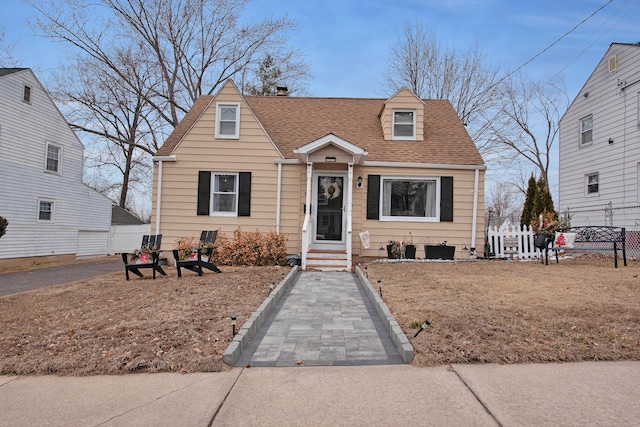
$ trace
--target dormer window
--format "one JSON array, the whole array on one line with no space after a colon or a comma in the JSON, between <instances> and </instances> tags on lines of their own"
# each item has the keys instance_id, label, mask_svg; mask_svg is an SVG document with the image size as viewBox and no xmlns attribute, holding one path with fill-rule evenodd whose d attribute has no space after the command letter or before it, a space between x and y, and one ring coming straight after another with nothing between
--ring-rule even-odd
<instances>
[{"instance_id":1,"label":"dormer window","mask_svg":"<svg viewBox=\"0 0 640 427\"><path fill-rule=\"evenodd\" d=\"M415 110L393 110L393 121L392 125L393 129L393 140L416 140L416 115Z\"/></svg>"},{"instance_id":2,"label":"dormer window","mask_svg":"<svg viewBox=\"0 0 640 427\"><path fill-rule=\"evenodd\" d=\"M217 115L215 137L223 139L239 139L239 134L240 110L240 105L237 103L222 103L217 105Z\"/></svg>"}]
</instances>

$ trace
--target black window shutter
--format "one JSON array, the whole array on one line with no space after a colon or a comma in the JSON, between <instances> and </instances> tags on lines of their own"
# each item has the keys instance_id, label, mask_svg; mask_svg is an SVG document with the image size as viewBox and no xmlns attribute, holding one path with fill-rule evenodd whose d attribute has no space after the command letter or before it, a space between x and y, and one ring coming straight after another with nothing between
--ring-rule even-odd
<instances>
[{"instance_id":1,"label":"black window shutter","mask_svg":"<svg viewBox=\"0 0 640 427\"><path fill-rule=\"evenodd\" d=\"M239 178L238 211L238 216L250 216L251 194L251 172L239 172Z\"/></svg>"},{"instance_id":2,"label":"black window shutter","mask_svg":"<svg viewBox=\"0 0 640 427\"><path fill-rule=\"evenodd\" d=\"M199 171L198 180L198 190L197 211L197 215L209 215L210 202L211 192L211 171Z\"/></svg>"},{"instance_id":3,"label":"black window shutter","mask_svg":"<svg viewBox=\"0 0 640 427\"><path fill-rule=\"evenodd\" d=\"M379 219L379 208L380 186L380 175L368 175L367 200L367 219Z\"/></svg>"},{"instance_id":4,"label":"black window shutter","mask_svg":"<svg viewBox=\"0 0 640 427\"><path fill-rule=\"evenodd\" d=\"M440 212L440 222L453 222L453 177L446 177L442 176L441 179L441 189Z\"/></svg>"}]
</instances>

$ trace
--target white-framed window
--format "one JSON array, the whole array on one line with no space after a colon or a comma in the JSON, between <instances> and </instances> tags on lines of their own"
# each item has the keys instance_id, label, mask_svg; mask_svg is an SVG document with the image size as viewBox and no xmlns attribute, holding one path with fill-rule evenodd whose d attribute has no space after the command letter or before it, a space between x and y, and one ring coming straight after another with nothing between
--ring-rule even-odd
<instances>
[{"instance_id":1,"label":"white-framed window","mask_svg":"<svg viewBox=\"0 0 640 427\"><path fill-rule=\"evenodd\" d=\"M381 177L380 212L380 220L395 221L439 221L440 208L438 202L440 199L440 178L412 177Z\"/></svg>"},{"instance_id":2,"label":"white-framed window","mask_svg":"<svg viewBox=\"0 0 640 427\"><path fill-rule=\"evenodd\" d=\"M62 147L51 143L46 143L45 167L45 171L54 173L61 174Z\"/></svg>"},{"instance_id":3,"label":"white-framed window","mask_svg":"<svg viewBox=\"0 0 640 427\"><path fill-rule=\"evenodd\" d=\"M26 104L31 104L31 87L26 85L23 88L23 102L28 103Z\"/></svg>"},{"instance_id":4,"label":"white-framed window","mask_svg":"<svg viewBox=\"0 0 640 427\"><path fill-rule=\"evenodd\" d=\"M38 199L38 213L37 217L39 222L53 222L55 218L55 201L48 199Z\"/></svg>"},{"instance_id":5,"label":"white-framed window","mask_svg":"<svg viewBox=\"0 0 640 427\"><path fill-rule=\"evenodd\" d=\"M416 140L416 114L415 110L393 110L393 122L392 120L393 136L394 140Z\"/></svg>"},{"instance_id":6,"label":"white-framed window","mask_svg":"<svg viewBox=\"0 0 640 427\"><path fill-rule=\"evenodd\" d=\"M584 145L592 143L593 139L593 117L594 116L590 115L580 119L580 145Z\"/></svg>"},{"instance_id":7,"label":"white-framed window","mask_svg":"<svg viewBox=\"0 0 640 427\"><path fill-rule=\"evenodd\" d=\"M238 216L238 173L212 172L212 192L210 212L214 215L219 216Z\"/></svg>"},{"instance_id":8,"label":"white-framed window","mask_svg":"<svg viewBox=\"0 0 640 427\"><path fill-rule=\"evenodd\" d=\"M588 195L597 194L599 193L599 172L594 172L596 173L592 173L585 175L586 190L586 194Z\"/></svg>"},{"instance_id":9,"label":"white-framed window","mask_svg":"<svg viewBox=\"0 0 640 427\"><path fill-rule=\"evenodd\" d=\"M240 115L240 103L217 103L216 125L215 138L228 139L239 139Z\"/></svg>"}]
</instances>

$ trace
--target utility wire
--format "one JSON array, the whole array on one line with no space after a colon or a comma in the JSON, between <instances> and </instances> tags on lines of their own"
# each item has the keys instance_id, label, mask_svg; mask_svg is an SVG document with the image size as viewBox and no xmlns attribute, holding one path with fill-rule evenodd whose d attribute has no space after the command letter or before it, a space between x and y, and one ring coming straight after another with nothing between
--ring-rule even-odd
<instances>
[{"instance_id":1,"label":"utility wire","mask_svg":"<svg viewBox=\"0 0 640 427\"><path fill-rule=\"evenodd\" d=\"M547 80L552 81L572 64L586 52L609 31L613 26L617 24L631 12L634 8L638 6L639 0L632 7L613 23L607 28L587 46L563 67ZM624 7L630 2L628 1L625 3L613 13L595 30L591 33L587 39L591 37L620 11ZM557 66L558 66L572 54L567 54L547 75L547 76L553 72Z\"/></svg>"},{"instance_id":2,"label":"utility wire","mask_svg":"<svg viewBox=\"0 0 640 427\"><path fill-rule=\"evenodd\" d=\"M582 25L598 13L607 6L613 2L613 0L610 0L596 10L590 15L584 19L570 30L560 37L555 41L546 47L514 70L509 73L498 82L498 83L508 78L520 70L540 56L547 51Z\"/></svg>"}]
</instances>

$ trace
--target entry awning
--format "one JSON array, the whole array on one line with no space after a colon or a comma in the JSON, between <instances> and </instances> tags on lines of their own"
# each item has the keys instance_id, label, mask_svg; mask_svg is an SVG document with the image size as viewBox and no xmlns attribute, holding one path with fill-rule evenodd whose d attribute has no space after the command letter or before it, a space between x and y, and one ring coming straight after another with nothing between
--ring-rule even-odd
<instances>
[{"instance_id":1,"label":"entry awning","mask_svg":"<svg viewBox=\"0 0 640 427\"><path fill-rule=\"evenodd\" d=\"M314 153L328 146L333 146L338 148L353 158L350 163L357 165L363 164L366 159L368 152L362 148L347 141L331 133L325 136L296 149L294 151L300 162L305 163L309 162L309 157Z\"/></svg>"}]
</instances>

